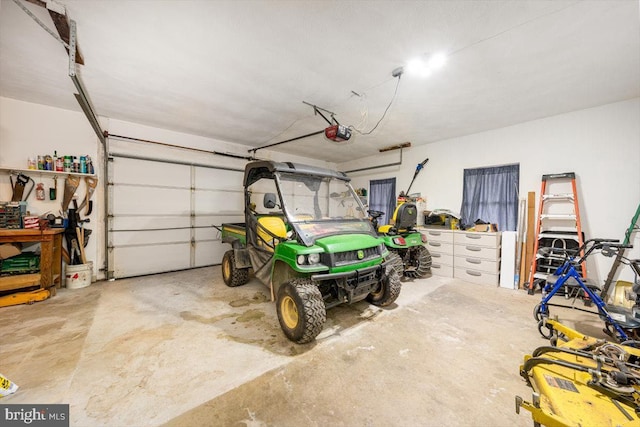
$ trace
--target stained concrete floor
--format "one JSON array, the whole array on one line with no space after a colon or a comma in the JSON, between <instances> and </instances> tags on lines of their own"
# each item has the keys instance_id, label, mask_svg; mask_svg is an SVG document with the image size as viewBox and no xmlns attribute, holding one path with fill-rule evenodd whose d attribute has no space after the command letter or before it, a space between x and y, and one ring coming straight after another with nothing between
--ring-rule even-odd
<instances>
[{"instance_id":1,"label":"stained concrete floor","mask_svg":"<svg viewBox=\"0 0 640 427\"><path fill-rule=\"evenodd\" d=\"M531 426L529 413L515 414L514 395L530 398L531 393L517 371L524 355L548 342L538 335L531 311L541 296L433 276L404 283L400 297L392 307L381 309L363 302L330 310L325 328L314 344L298 345L289 342L280 331L273 302L268 301L268 290L255 279L240 288L228 288L222 283L219 267L92 284L89 288L60 291L56 297L33 305L0 308L0 372L20 386L19 392L3 399L1 403L69 403L72 426L303 426ZM559 308L568 325L595 336L601 336L601 325L597 317Z\"/></svg>"}]
</instances>

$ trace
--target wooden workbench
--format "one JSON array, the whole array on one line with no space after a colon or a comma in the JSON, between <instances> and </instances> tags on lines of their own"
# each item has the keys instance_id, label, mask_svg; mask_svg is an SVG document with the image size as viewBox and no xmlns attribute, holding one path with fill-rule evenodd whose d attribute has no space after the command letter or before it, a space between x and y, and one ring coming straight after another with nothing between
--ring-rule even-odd
<instances>
[{"instance_id":1,"label":"wooden workbench","mask_svg":"<svg viewBox=\"0 0 640 427\"><path fill-rule=\"evenodd\" d=\"M33 274L23 274L0 277L0 291L18 289L33 286L39 284L41 288L47 289L52 287L59 288L61 284L62 258L62 238L63 228L58 228L54 229L42 230L36 229L0 229L0 244L7 243L41 243L40 268L40 272Z\"/></svg>"}]
</instances>

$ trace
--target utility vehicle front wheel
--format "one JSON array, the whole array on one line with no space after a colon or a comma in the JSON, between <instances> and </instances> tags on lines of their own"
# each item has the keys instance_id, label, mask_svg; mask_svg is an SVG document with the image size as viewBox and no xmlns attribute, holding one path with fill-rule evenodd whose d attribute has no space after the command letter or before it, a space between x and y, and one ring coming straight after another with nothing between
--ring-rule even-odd
<instances>
[{"instance_id":1,"label":"utility vehicle front wheel","mask_svg":"<svg viewBox=\"0 0 640 427\"><path fill-rule=\"evenodd\" d=\"M420 278L426 275L430 271L432 262L432 258L430 253L426 247L422 246L418 246L411 250L409 262L413 269L405 271L405 275L412 278Z\"/></svg>"},{"instance_id":2,"label":"utility vehicle front wheel","mask_svg":"<svg viewBox=\"0 0 640 427\"><path fill-rule=\"evenodd\" d=\"M404 274L404 264L399 254L393 250L389 250L389 254L387 258L386 259L387 263L395 269L400 277Z\"/></svg>"},{"instance_id":3,"label":"utility vehicle front wheel","mask_svg":"<svg viewBox=\"0 0 640 427\"><path fill-rule=\"evenodd\" d=\"M233 250L229 250L224 254L222 262L222 273L223 279L226 285L230 287L234 287L246 284L249 278L249 273L248 269L240 269L236 267L235 259L235 255Z\"/></svg>"},{"instance_id":4,"label":"utility vehicle front wheel","mask_svg":"<svg viewBox=\"0 0 640 427\"><path fill-rule=\"evenodd\" d=\"M326 308L320 291L310 278L296 278L280 286L277 297L277 313L280 325L285 335L290 340L299 344L303 344L313 341L318 334L322 331L326 318Z\"/></svg>"},{"instance_id":5,"label":"utility vehicle front wheel","mask_svg":"<svg viewBox=\"0 0 640 427\"><path fill-rule=\"evenodd\" d=\"M374 305L383 307L391 304L396 300L400 293L401 287L400 277L396 269L391 266L388 266L384 278L379 283L377 289L370 293L367 297L367 301Z\"/></svg>"}]
</instances>

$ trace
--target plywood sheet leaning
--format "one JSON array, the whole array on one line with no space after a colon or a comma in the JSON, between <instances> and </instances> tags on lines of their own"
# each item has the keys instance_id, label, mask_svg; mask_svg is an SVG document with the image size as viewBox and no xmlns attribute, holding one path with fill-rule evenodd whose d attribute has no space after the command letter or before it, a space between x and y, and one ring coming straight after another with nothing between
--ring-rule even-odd
<instances>
[{"instance_id":1,"label":"plywood sheet leaning","mask_svg":"<svg viewBox=\"0 0 640 427\"><path fill-rule=\"evenodd\" d=\"M535 192L528 192L527 211L527 227L525 251L525 260L524 264L525 268L525 273L520 275L520 287L523 287L524 281L527 280L526 275L527 275L526 271L531 264L534 247L535 219Z\"/></svg>"}]
</instances>

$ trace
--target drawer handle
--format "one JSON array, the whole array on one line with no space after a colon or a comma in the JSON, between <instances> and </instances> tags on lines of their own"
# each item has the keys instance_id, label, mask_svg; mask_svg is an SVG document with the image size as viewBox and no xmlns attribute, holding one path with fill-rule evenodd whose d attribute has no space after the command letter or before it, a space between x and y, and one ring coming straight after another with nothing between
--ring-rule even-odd
<instances>
[{"instance_id":1,"label":"drawer handle","mask_svg":"<svg viewBox=\"0 0 640 427\"><path fill-rule=\"evenodd\" d=\"M438 247L441 246L441 243L437 242L429 242L429 245L432 246Z\"/></svg>"},{"instance_id":2,"label":"drawer handle","mask_svg":"<svg viewBox=\"0 0 640 427\"><path fill-rule=\"evenodd\" d=\"M481 260L473 258L466 258L466 260L468 263L475 264L481 264L482 262Z\"/></svg>"},{"instance_id":3,"label":"drawer handle","mask_svg":"<svg viewBox=\"0 0 640 427\"><path fill-rule=\"evenodd\" d=\"M479 277L483 274L481 273L476 271L470 270L466 270L466 273L469 275Z\"/></svg>"},{"instance_id":4,"label":"drawer handle","mask_svg":"<svg viewBox=\"0 0 640 427\"><path fill-rule=\"evenodd\" d=\"M466 249L470 251L476 252L480 252L482 249L482 248L474 246L466 246Z\"/></svg>"},{"instance_id":5,"label":"drawer handle","mask_svg":"<svg viewBox=\"0 0 640 427\"><path fill-rule=\"evenodd\" d=\"M438 258L441 257L441 254L437 253L433 253L430 255L434 258Z\"/></svg>"},{"instance_id":6,"label":"drawer handle","mask_svg":"<svg viewBox=\"0 0 640 427\"><path fill-rule=\"evenodd\" d=\"M469 234L465 234L466 237L470 239L474 239L477 240L482 238L482 236L478 235Z\"/></svg>"}]
</instances>

